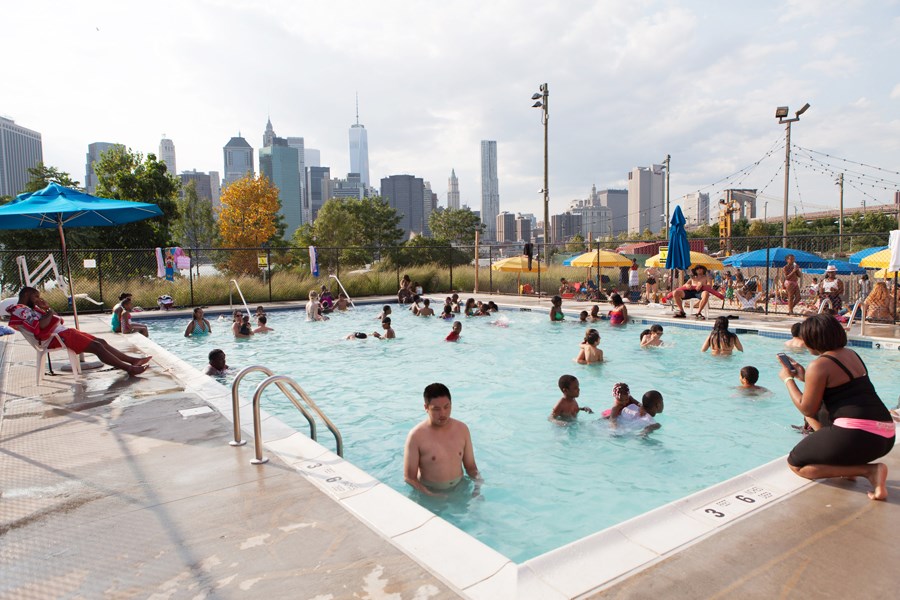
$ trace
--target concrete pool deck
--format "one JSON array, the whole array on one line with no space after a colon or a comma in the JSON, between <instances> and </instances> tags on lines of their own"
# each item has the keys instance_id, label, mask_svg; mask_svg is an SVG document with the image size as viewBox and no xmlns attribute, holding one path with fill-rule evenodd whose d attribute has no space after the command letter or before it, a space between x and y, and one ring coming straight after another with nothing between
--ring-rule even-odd
<instances>
[{"instance_id":1,"label":"concrete pool deck","mask_svg":"<svg viewBox=\"0 0 900 600\"><path fill-rule=\"evenodd\" d=\"M307 598L405 598L490 597L483 587L478 594L453 585L422 566L430 561L406 555L410 547L375 532L270 451L271 462L262 468L248 464L253 447L229 448L230 422L215 410L206 410L208 399L188 388L168 368L157 365L146 375L132 380L112 370L92 371L79 380L69 375L46 378L40 387L34 386L34 353L19 335L0 338L2 394L0 398L0 563L4 564L0 597L253 597L268 595ZM900 557L895 541L900 530L900 463L897 450L887 457L891 498L886 504L866 499L867 484L798 484L799 490L702 538L685 543L612 581L571 594L552 584L552 577L530 579L526 569L512 574L511 587L495 597L793 597L894 597L889 573ZM784 329L794 321L742 312L734 327ZM494 297L500 303L547 309L547 300ZM671 322L656 310L634 306L631 316ZM103 335L125 351L142 341L125 336ZM104 319L92 316L82 327L94 333L105 329ZM249 419L243 419L246 436L252 440ZM583 305L565 303L569 312Z\"/></svg>"}]
</instances>

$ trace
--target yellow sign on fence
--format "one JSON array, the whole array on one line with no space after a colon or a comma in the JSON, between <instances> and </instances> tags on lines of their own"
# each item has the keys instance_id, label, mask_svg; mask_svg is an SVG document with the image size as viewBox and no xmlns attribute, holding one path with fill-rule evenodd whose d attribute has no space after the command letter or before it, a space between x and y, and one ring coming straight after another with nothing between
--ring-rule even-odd
<instances>
[{"instance_id":1,"label":"yellow sign on fence","mask_svg":"<svg viewBox=\"0 0 900 600\"><path fill-rule=\"evenodd\" d=\"M268 266L267 254L258 254L258 267L261 268L267 268Z\"/></svg>"},{"instance_id":2,"label":"yellow sign on fence","mask_svg":"<svg viewBox=\"0 0 900 600\"><path fill-rule=\"evenodd\" d=\"M668 248L667 246L661 246L659 249L659 261L663 263L666 261Z\"/></svg>"}]
</instances>

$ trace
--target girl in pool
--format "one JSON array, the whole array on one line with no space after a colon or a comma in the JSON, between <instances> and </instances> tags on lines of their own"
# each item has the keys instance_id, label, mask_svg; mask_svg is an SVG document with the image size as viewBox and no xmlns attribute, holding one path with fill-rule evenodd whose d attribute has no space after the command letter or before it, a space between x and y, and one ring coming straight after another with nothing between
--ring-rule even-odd
<instances>
[{"instance_id":1,"label":"girl in pool","mask_svg":"<svg viewBox=\"0 0 900 600\"><path fill-rule=\"evenodd\" d=\"M617 326L626 324L628 320L628 314L627 309L621 297L618 293L613 293L610 297L611 302L613 305L613 309L608 312L610 325Z\"/></svg>"},{"instance_id":2,"label":"girl in pool","mask_svg":"<svg viewBox=\"0 0 900 600\"><path fill-rule=\"evenodd\" d=\"M712 331L701 347L701 352L706 352L707 349L711 349L711 355L731 355L735 348L743 353L743 347L737 335L729 331L729 321L727 317L721 316L716 318Z\"/></svg>"},{"instance_id":3,"label":"girl in pool","mask_svg":"<svg viewBox=\"0 0 900 600\"><path fill-rule=\"evenodd\" d=\"M472 298L468 298L465 303L464 314L468 317L475 316L476 310L476 301Z\"/></svg>"},{"instance_id":4,"label":"girl in pool","mask_svg":"<svg viewBox=\"0 0 900 600\"><path fill-rule=\"evenodd\" d=\"M450 304L445 304L442 311L441 318L445 320L452 320L456 317L452 311L452 308Z\"/></svg>"},{"instance_id":5,"label":"girl in pool","mask_svg":"<svg viewBox=\"0 0 900 600\"><path fill-rule=\"evenodd\" d=\"M658 324L654 324L648 329L641 332L640 339L640 347L644 348L645 347L653 346L657 347L662 345L661 337L663 334L663 327Z\"/></svg>"},{"instance_id":6,"label":"girl in pool","mask_svg":"<svg viewBox=\"0 0 900 600\"><path fill-rule=\"evenodd\" d=\"M187 326L184 333L184 337L189 337L193 335L206 335L212 332L210 322L204 318L203 308L198 307L193 310L193 315L192 319Z\"/></svg>"},{"instance_id":7,"label":"girl in pool","mask_svg":"<svg viewBox=\"0 0 900 600\"><path fill-rule=\"evenodd\" d=\"M549 313L550 321L555 322L564 321L564 315L562 311L562 299L559 295L555 295L551 300L552 305Z\"/></svg>"},{"instance_id":8,"label":"girl in pool","mask_svg":"<svg viewBox=\"0 0 900 600\"><path fill-rule=\"evenodd\" d=\"M602 417L610 419L611 426L615 428L615 423L624 408L632 405L640 408L641 404L631 396L629 385L623 382L618 382L613 387L612 393L614 400L614 406L602 412Z\"/></svg>"},{"instance_id":9,"label":"girl in pool","mask_svg":"<svg viewBox=\"0 0 900 600\"><path fill-rule=\"evenodd\" d=\"M580 346L580 351L575 361L580 364L588 364L603 362L603 351L598 348L600 337L599 332L595 329L591 328L586 331L584 340Z\"/></svg>"}]
</instances>

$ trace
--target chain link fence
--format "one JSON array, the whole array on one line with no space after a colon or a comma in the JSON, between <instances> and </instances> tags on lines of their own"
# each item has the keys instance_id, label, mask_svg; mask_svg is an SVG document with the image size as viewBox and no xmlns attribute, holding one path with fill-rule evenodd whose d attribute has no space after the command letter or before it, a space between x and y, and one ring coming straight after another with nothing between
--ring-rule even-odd
<instances>
[{"instance_id":1,"label":"chain link fence","mask_svg":"<svg viewBox=\"0 0 900 600\"><path fill-rule=\"evenodd\" d=\"M551 295L558 293L561 279L598 286L605 293L628 290L628 267L579 268L563 265L567 259L598 248L620 253L637 262L641 292L649 276L661 276L660 272L648 271L647 261L666 241L637 239L534 245L532 271L512 272L494 270L490 267L502 259L523 254L522 243L455 246L428 241L397 247L316 247L318 275L311 273L309 248L231 248L183 249L191 268L174 269L170 279L161 276L155 249L70 249L68 255L79 312L109 311L123 291L132 293L137 307L154 308L160 296L169 295L179 307L239 304L238 287L249 305L307 299L309 291L325 286L335 295L342 291L338 279L351 298L396 294L404 274L430 294L476 291L485 292L520 295L523 291ZM844 259L855 251L888 244L889 231L863 234L788 236L787 247L816 254L827 259ZM60 251L34 250L0 251L0 289L4 298L15 295L23 284L21 268L33 271L51 255L61 276L65 267ZM742 252L782 246L782 236L690 239L692 249L721 259ZM38 284L50 304L61 313L71 310L67 296L57 282L51 267ZM763 290L776 288L776 269L744 269L745 277L758 276ZM844 276L847 300L855 299L858 276ZM811 275L804 275L803 286L811 283Z\"/></svg>"}]
</instances>

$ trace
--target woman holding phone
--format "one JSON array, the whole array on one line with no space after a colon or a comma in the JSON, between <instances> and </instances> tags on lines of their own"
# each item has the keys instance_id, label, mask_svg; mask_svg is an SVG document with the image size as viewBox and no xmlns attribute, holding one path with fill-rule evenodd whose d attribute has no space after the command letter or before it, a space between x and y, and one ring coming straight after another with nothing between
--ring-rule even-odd
<instances>
[{"instance_id":1,"label":"woman holding phone","mask_svg":"<svg viewBox=\"0 0 900 600\"><path fill-rule=\"evenodd\" d=\"M819 357L806 368L791 359L789 368L782 360L780 375L793 403L808 420L814 431L793 448L788 458L789 467L799 476L809 479L862 476L867 478L875 489L867 495L874 500L887 500L886 482L888 471L886 464L871 462L886 455L894 446L895 428L890 413L878 396L869 378L865 364L855 352L846 348L847 336L841 324L830 315L818 314L809 317L801 324L800 335L811 353ZM816 419L822 408L828 424ZM802 391L796 381L805 383Z\"/></svg>"}]
</instances>

